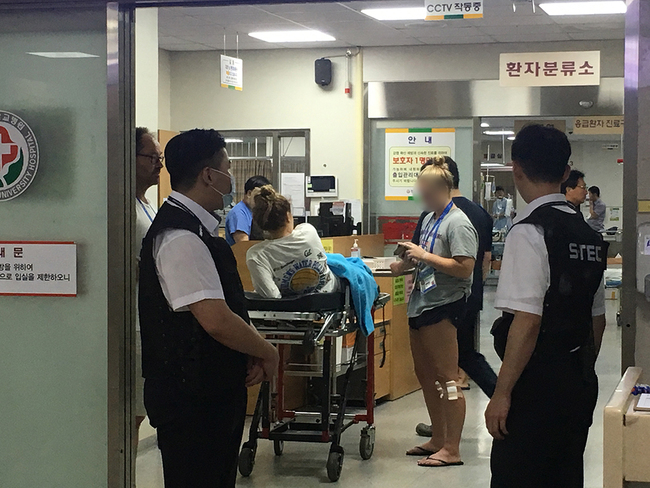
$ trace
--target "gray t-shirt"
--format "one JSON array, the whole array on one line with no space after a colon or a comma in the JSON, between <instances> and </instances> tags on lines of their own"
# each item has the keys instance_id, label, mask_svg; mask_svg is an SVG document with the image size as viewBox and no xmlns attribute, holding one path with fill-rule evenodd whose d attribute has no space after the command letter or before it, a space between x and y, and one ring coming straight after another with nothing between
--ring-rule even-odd
<instances>
[{"instance_id":1,"label":"gray t-shirt","mask_svg":"<svg viewBox=\"0 0 650 488\"><path fill-rule=\"evenodd\" d=\"M594 209L594 213L596 214L596 218L589 217L587 221L591 228L598 232L602 232L604 229L604 224L606 213L606 204L599 198L598 200L594 201L593 205Z\"/></svg>"},{"instance_id":2,"label":"gray t-shirt","mask_svg":"<svg viewBox=\"0 0 650 488\"><path fill-rule=\"evenodd\" d=\"M437 236L433 249L433 253L443 258L464 257L476 258L478 250L478 236L477 232L464 212L455 206L442 221ZM472 276L466 279L456 278L435 269L436 287L424 294L420 291L417 282L409 300L408 317L417 317L425 311L458 301L471 293ZM436 220L432 212L423 222L420 243L427 251L431 251L431 232Z\"/></svg>"}]
</instances>

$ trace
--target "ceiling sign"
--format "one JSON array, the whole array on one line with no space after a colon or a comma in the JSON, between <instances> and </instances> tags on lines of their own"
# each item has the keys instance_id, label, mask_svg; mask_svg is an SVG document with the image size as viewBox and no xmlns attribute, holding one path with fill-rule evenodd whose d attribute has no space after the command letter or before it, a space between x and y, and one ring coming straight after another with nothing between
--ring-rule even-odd
<instances>
[{"instance_id":1,"label":"ceiling sign","mask_svg":"<svg viewBox=\"0 0 650 488\"><path fill-rule=\"evenodd\" d=\"M76 244L72 242L58 242L0 241L0 296L48 296L73 297L77 295L77 259Z\"/></svg>"},{"instance_id":2,"label":"ceiling sign","mask_svg":"<svg viewBox=\"0 0 650 488\"><path fill-rule=\"evenodd\" d=\"M589 117L577 117L574 121L574 134L600 135L605 134L622 135L624 132L624 116L591 116Z\"/></svg>"},{"instance_id":3,"label":"ceiling sign","mask_svg":"<svg viewBox=\"0 0 650 488\"><path fill-rule=\"evenodd\" d=\"M243 60L241 59L223 55L221 55L221 87L232 89L239 91L243 91Z\"/></svg>"},{"instance_id":4,"label":"ceiling sign","mask_svg":"<svg viewBox=\"0 0 650 488\"><path fill-rule=\"evenodd\" d=\"M20 117L12 113L0 110L0 202L10 200L22 194L32 182L37 172L39 161L39 148L34 132Z\"/></svg>"},{"instance_id":5,"label":"ceiling sign","mask_svg":"<svg viewBox=\"0 0 650 488\"><path fill-rule=\"evenodd\" d=\"M556 52L534 53L501 53L500 58L500 85L517 87L524 86L575 86L600 85L600 51L584 51L582 52Z\"/></svg>"},{"instance_id":6,"label":"ceiling sign","mask_svg":"<svg viewBox=\"0 0 650 488\"><path fill-rule=\"evenodd\" d=\"M425 0L426 16L425 21L432 21L462 19L472 19L483 18L483 6L484 0L465 1L457 2L441 0Z\"/></svg>"},{"instance_id":7,"label":"ceiling sign","mask_svg":"<svg viewBox=\"0 0 650 488\"><path fill-rule=\"evenodd\" d=\"M385 200L414 200L414 189L421 167L427 160L436 156L445 156L454 157L455 147L455 129L419 128L390 128L385 130L386 171Z\"/></svg>"}]
</instances>

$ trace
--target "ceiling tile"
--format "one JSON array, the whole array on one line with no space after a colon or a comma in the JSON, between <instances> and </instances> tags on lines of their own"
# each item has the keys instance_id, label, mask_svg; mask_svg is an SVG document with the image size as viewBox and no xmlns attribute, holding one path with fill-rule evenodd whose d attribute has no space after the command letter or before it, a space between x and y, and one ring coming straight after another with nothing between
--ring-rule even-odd
<instances>
[{"instance_id":1,"label":"ceiling tile","mask_svg":"<svg viewBox=\"0 0 650 488\"><path fill-rule=\"evenodd\" d=\"M496 43L495 39L489 36L479 36L477 37L449 37L431 38L433 37L422 38L418 39L426 44L433 45L466 44L481 44Z\"/></svg>"},{"instance_id":2,"label":"ceiling tile","mask_svg":"<svg viewBox=\"0 0 650 488\"><path fill-rule=\"evenodd\" d=\"M221 49L223 45L223 33L227 32L229 49L234 48L234 33L240 33L240 49L299 48L305 47L378 46L432 44L511 42L518 43L548 41L619 39L624 38L624 17L617 16L550 17L539 9L533 14L529 0L514 0L518 7L515 13L512 8L513 0L485 0L485 18L436 22L412 21L379 22L360 13L363 8L393 7L421 5L421 0L362 0L344 3L322 3L282 4L251 6L159 8L160 46L166 49ZM301 28L316 29L327 33L338 39L333 43L319 43L278 45L260 42L246 35L258 30L292 30Z\"/></svg>"},{"instance_id":3,"label":"ceiling tile","mask_svg":"<svg viewBox=\"0 0 650 488\"><path fill-rule=\"evenodd\" d=\"M506 43L514 43L537 42L566 41L571 40L567 33L547 34L532 34L524 36L517 34L512 34L508 32L505 32L500 34L493 34L492 36L497 42ZM523 36L526 40L522 39Z\"/></svg>"}]
</instances>

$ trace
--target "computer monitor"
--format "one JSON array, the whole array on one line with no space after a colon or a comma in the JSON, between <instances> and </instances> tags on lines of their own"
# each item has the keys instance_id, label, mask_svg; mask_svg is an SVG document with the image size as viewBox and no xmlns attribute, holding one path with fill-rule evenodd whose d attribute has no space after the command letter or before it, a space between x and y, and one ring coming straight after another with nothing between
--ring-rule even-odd
<instances>
[{"instance_id":1,"label":"computer monitor","mask_svg":"<svg viewBox=\"0 0 650 488\"><path fill-rule=\"evenodd\" d=\"M311 176L306 176L306 196L309 198L338 197L338 182L336 176L332 175L315 175Z\"/></svg>"}]
</instances>

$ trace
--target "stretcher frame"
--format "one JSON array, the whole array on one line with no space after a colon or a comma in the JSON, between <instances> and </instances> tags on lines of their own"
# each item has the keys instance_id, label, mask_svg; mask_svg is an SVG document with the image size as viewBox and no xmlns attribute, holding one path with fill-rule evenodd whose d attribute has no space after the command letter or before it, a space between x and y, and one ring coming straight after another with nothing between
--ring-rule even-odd
<instances>
[{"instance_id":1,"label":"stretcher frame","mask_svg":"<svg viewBox=\"0 0 650 488\"><path fill-rule=\"evenodd\" d=\"M366 337L359 331L358 318L352 306L349 287L345 286L345 291L334 294L322 294L316 298L322 305L308 306L308 311L287 311L280 303L256 299L249 300L251 320L264 337L279 348L280 363L274 391L270 382L264 382L261 387L250 427L248 440L243 444L239 460L239 472L246 477L253 472L259 439L273 440L275 455L283 455L284 442L330 443L327 465L328 478L333 482L338 481L341 475L345 452L341 444L341 434L354 425L366 422L362 429L359 444L359 453L363 460L370 459L374 451L375 439L374 411L375 399L375 371L374 366L375 350L374 333ZM286 409L284 399L285 377L289 374L322 379L320 411L298 411ZM366 342L365 363L366 368L365 413L347 413L350 382L353 371L361 365L360 359L362 342ZM337 365L332 361L334 340L357 330L352 354L344 374L342 394L336 394ZM284 367L290 345L300 345L309 350L322 349L322 360L319 369L308 368L303 371L289 371ZM391 297L383 292L375 301L373 311L384 307ZM295 299L296 308L300 307L302 299Z\"/></svg>"}]
</instances>

